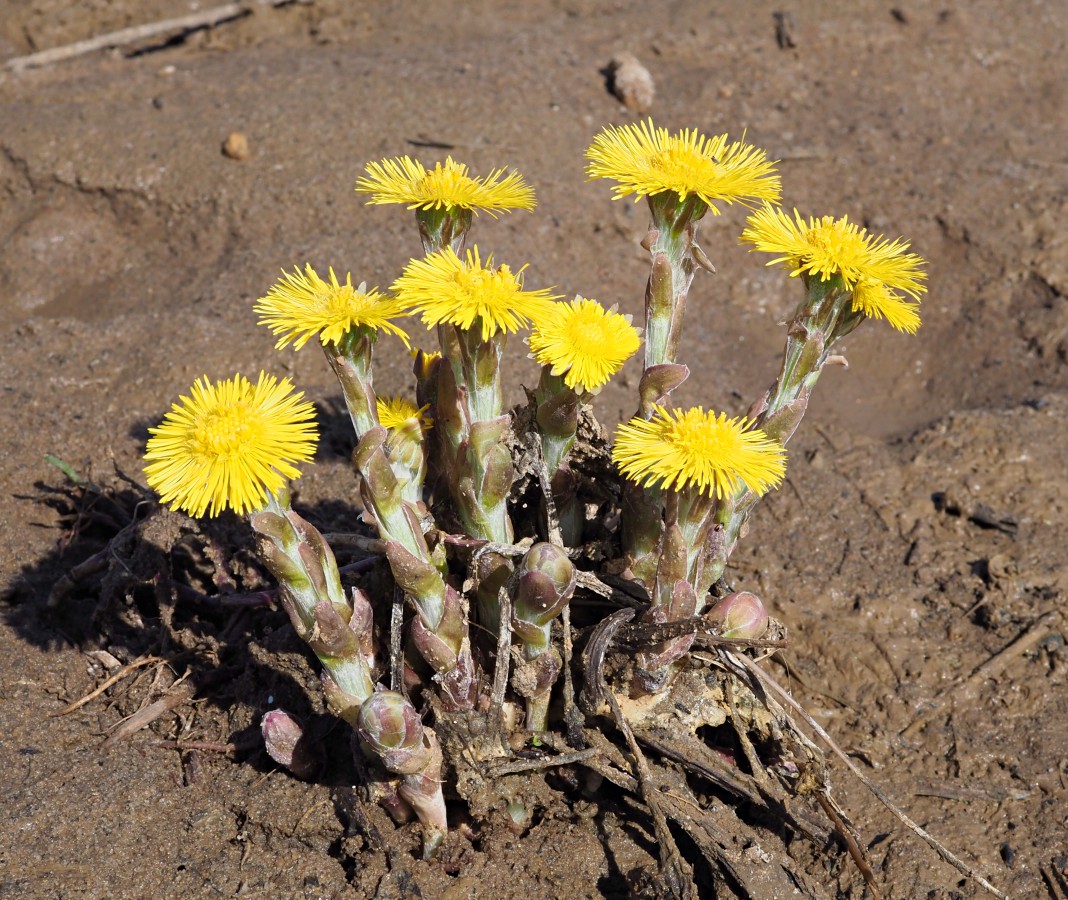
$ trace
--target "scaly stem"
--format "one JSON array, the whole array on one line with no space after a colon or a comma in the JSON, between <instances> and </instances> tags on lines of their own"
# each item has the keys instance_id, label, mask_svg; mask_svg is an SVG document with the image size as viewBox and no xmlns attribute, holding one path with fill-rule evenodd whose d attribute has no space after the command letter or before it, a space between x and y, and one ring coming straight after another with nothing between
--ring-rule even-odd
<instances>
[{"instance_id":1,"label":"scaly stem","mask_svg":"<svg viewBox=\"0 0 1068 900\"><path fill-rule=\"evenodd\" d=\"M378 424L376 399L373 387L371 360L376 334L372 329L356 328L349 331L337 344L331 343L323 345L324 353L341 385L346 405L358 440L369 430Z\"/></svg>"},{"instance_id":2,"label":"scaly stem","mask_svg":"<svg viewBox=\"0 0 1068 900\"><path fill-rule=\"evenodd\" d=\"M361 488L365 509L373 515L381 537L386 543L386 555L396 582L413 602L418 614L412 626L413 641L439 677L446 702L452 708L471 708L477 686L477 675L471 654L466 611L457 592L447 585L430 551L420 526L418 509L402 497L399 484L385 455L386 430L378 425L363 436L356 450L354 460L361 477Z\"/></svg>"},{"instance_id":3,"label":"scaly stem","mask_svg":"<svg viewBox=\"0 0 1068 900\"><path fill-rule=\"evenodd\" d=\"M657 405L670 405L671 392L688 377L689 368L676 362L688 292L697 267L712 268L696 241L697 224L709 207L693 194L682 201L673 191L647 197L652 219L651 229L643 243L652 258L645 299L645 366L639 387L639 416L650 419ZM663 504L657 490L638 487L629 482L624 485L622 538L624 552L634 576L649 588L653 586L660 550Z\"/></svg>"},{"instance_id":4,"label":"scaly stem","mask_svg":"<svg viewBox=\"0 0 1068 900\"><path fill-rule=\"evenodd\" d=\"M351 601L345 597L334 555L318 531L290 509L288 491L283 489L269 498L267 509L250 515L250 522L256 534L259 554L278 582L280 599L298 635L308 643L331 678L347 693L362 700L371 695L373 683L365 650L371 647L371 611L362 595L354 594Z\"/></svg>"}]
</instances>

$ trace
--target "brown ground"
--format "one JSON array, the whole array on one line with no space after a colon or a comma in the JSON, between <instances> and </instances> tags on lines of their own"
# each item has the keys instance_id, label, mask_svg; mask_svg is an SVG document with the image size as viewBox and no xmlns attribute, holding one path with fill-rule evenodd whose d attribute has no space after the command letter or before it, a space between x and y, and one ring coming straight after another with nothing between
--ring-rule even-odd
<instances>
[{"instance_id":1,"label":"brown ground","mask_svg":"<svg viewBox=\"0 0 1068 900\"><path fill-rule=\"evenodd\" d=\"M0 469L0 573L6 593L1 641L0 895L17 897L278 896L571 897L624 895L627 875L656 858L648 819L608 797L599 806L558 804L522 839L491 825L475 846L454 837L444 864L416 862L417 837L371 812L388 849L374 848L346 812L345 737L331 731L326 743L340 758L315 785L278 773L255 745L255 725L272 695L329 730L308 665L277 610L238 614L160 602L150 586L102 609L95 580L47 611L49 585L102 543L99 524L72 536L59 472L41 459L51 452L100 482L118 487L111 463L136 476L147 428L197 375L288 371L309 394L337 407L337 387L316 353L277 353L249 309L284 264L331 264L386 286L418 245L409 217L395 208L366 208L351 188L365 161L407 153L431 163L449 151L479 172L514 165L539 191L537 213L478 220L475 238L503 262L530 262L528 284L588 294L637 314L646 272L644 207L610 201L608 184L584 182L582 152L602 125L630 120L598 72L618 50L637 54L657 81L656 122L740 134L781 160L786 202L808 213L846 213L880 233L908 235L931 266L923 329L914 339L867 326L847 342L851 369L827 371L793 450L789 485L767 502L735 559L734 582L758 589L791 630L788 668L770 668L911 815L1014 897L1068 897L1068 828L1068 658L1060 609L1065 595L1068 379L1068 116L1068 8L1060 1L728 3L533 0L503 14L489 2L359 4L318 0L267 10L132 57L106 52L0 79L0 281L4 446ZM694 371L682 399L740 413L772 377L796 287L737 245L743 212L734 208L701 229L720 274L697 277L682 355ZM886 897L977 897L979 893L887 814L838 766L835 791L862 832ZM191 11L182 0L65 2L0 2L0 58ZM103 680L111 653L119 662L199 648L174 664L196 696L143 731L104 747L105 735L174 678L149 665L68 717L47 717ZM330 527L352 515L343 431L302 484L302 503ZM793 843L826 896L864 897L865 887L846 855ZM603 395L599 414L609 422L633 408L634 373ZM237 753L177 752L155 742L172 737L240 745ZM405 385L406 360L382 355L377 382L394 391ZM248 134L251 158L226 159L219 147L232 130ZM789 10L793 48L777 44L774 11ZM997 656L1023 634L1038 639ZM512 385L532 379L523 359Z\"/></svg>"}]
</instances>

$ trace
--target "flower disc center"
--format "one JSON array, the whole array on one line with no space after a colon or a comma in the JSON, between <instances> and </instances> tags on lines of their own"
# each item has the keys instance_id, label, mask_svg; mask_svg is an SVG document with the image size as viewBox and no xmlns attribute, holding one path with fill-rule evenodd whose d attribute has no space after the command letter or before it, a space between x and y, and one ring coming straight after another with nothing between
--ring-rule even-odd
<instances>
[{"instance_id":1,"label":"flower disc center","mask_svg":"<svg viewBox=\"0 0 1068 900\"><path fill-rule=\"evenodd\" d=\"M608 338L601 319L578 315L574 317L567 327L567 341L577 353L592 355L600 353L607 349L605 345Z\"/></svg>"},{"instance_id":2,"label":"flower disc center","mask_svg":"<svg viewBox=\"0 0 1068 900\"><path fill-rule=\"evenodd\" d=\"M257 423L243 402L230 408L220 409L207 413L198 425L193 438L194 452L205 457L233 458L239 455L248 445L258 432Z\"/></svg>"},{"instance_id":3,"label":"flower disc center","mask_svg":"<svg viewBox=\"0 0 1068 900\"><path fill-rule=\"evenodd\" d=\"M692 422L685 419L676 423L673 431L672 442L691 459L722 459L737 450L737 442L733 439L733 434L730 430L718 426L716 422L700 421Z\"/></svg>"},{"instance_id":4,"label":"flower disc center","mask_svg":"<svg viewBox=\"0 0 1068 900\"><path fill-rule=\"evenodd\" d=\"M864 258L867 246L863 238L855 228L843 227L846 223L834 222L824 224L807 232L804 239L813 247L814 255L831 262L836 269L840 270L856 267Z\"/></svg>"}]
</instances>

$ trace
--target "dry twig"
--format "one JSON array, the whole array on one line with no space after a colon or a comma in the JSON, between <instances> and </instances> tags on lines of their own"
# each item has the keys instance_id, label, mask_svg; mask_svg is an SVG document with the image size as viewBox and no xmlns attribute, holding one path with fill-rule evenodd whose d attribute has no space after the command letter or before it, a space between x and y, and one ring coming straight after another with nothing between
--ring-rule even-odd
<instances>
[{"instance_id":1,"label":"dry twig","mask_svg":"<svg viewBox=\"0 0 1068 900\"><path fill-rule=\"evenodd\" d=\"M251 12L253 4L246 2L233 2L183 16L130 27L66 45L45 50L8 60L5 67L13 71L42 67L97 51L131 45L146 39L168 35L176 35L211 27L243 17ZM295 0L258 0L262 4L277 7L289 4Z\"/></svg>"},{"instance_id":2,"label":"dry twig","mask_svg":"<svg viewBox=\"0 0 1068 900\"><path fill-rule=\"evenodd\" d=\"M493 683L490 705L490 709L498 711L498 728L501 723L500 716L504 706L504 700L508 685L510 658L512 606L511 598L506 586L502 584L498 593L498 598L500 618Z\"/></svg>"},{"instance_id":3,"label":"dry twig","mask_svg":"<svg viewBox=\"0 0 1068 900\"><path fill-rule=\"evenodd\" d=\"M574 751L532 760L510 760L490 768L487 774L493 778L529 771L541 770L569 764L583 763L598 754L598 750L592 747L582 750Z\"/></svg>"},{"instance_id":4,"label":"dry twig","mask_svg":"<svg viewBox=\"0 0 1068 900\"><path fill-rule=\"evenodd\" d=\"M873 900L882 900L882 895L878 889L871 866L854 835L841 816L836 805L831 799L825 788L815 792L816 798L824 812L834 825L836 831L845 843L848 850L858 869L861 873L872 896Z\"/></svg>"},{"instance_id":5,"label":"dry twig","mask_svg":"<svg viewBox=\"0 0 1068 900\"><path fill-rule=\"evenodd\" d=\"M395 586L391 610L390 631L390 668L391 690L408 696L404 686L403 614L404 594L399 586Z\"/></svg>"},{"instance_id":6,"label":"dry twig","mask_svg":"<svg viewBox=\"0 0 1068 900\"><path fill-rule=\"evenodd\" d=\"M605 618L590 639L590 645L598 644L592 652L589 646L585 655L588 696L584 705L590 710L607 699L617 725L625 737L638 777L638 785L642 797L652 816L655 833L660 852L661 874L666 880L665 888L671 891L671 895L687 900L695 895L692 869L681 856L671 833L651 771L626 718L615 696L604 681L603 660L617 630L634 616L634 610L622 609Z\"/></svg>"},{"instance_id":7,"label":"dry twig","mask_svg":"<svg viewBox=\"0 0 1068 900\"><path fill-rule=\"evenodd\" d=\"M672 896L685 900L696 896L692 867L683 859L671 833L663 806L663 797L658 790L646 759L614 694L602 684L601 689L611 708L617 725L625 737L636 767L641 795L653 818L654 831L659 849L662 876L667 880L664 887L670 890Z\"/></svg>"}]
</instances>

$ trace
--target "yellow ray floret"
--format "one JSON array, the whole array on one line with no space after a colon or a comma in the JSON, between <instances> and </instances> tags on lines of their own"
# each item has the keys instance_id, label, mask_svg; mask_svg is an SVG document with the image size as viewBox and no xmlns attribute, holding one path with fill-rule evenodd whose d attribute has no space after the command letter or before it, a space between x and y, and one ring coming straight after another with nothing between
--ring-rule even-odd
<instances>
[{"instance_id":1,"label":"yellow ray floret","mask_svg":"<svg viewBox=\"0 0 1068 900\"><path fill-rule=\"evenodd\" d=\"M329 269L329 282L324 281L308 263L303 274L296 267L291 275L283 270L283 278L253 307L260 315L259 324L267 325L273 333L280 336L275 348L280 349L292 342L297 350L317 334L323 345L340 342L349 331L360 327L386 331L396 335L408 346L408 335L389 320L405 314L403 304L393 298L382 295L374 288L367 290L365 283L353 288L350 273L343 284L339 283L333 269Z\"/></svg>"},{"instance_id":2,"label":"yellow ray floret","mask_svg":"<svg viewBox=\"0 0 1068 900\"><path fill-rule=\"evenodd\" d=\"M636 418L618 427L612 453L613 459L623 475L636 483L679 491L692 486L705 495L721 498L735 496L743 486L759 495L780 484L785 474L785 449L761 430L749 427L747 420L729 418L723 413L706 412L700 407L670 411L656 405L651 420Z\"/></svg>"},{"instance_id":3,"label":"yellow ray floret","mask_svg":"<svg viewBox=\"0 0 1068 900\"><path fill-rule=\"evenodd\" d=\"M595 300L576 296L571 303L554 303L535 319L529 338L529 344L537 363L551 367L551 375L564 375L564 384L576 391L595 393L616 373L640 345L640 333L631 323L630 317L606 310Z\"/></svg>"},{"instance_id":4,"label":"yellow ray floret","mask_svg":"<svg viewBox=\"0 0 1068 900\"><path fill-rule=\"evenodd\" d=\"M293 384L261 372L255 385L241 375L213 384L206 377L196 380L189 394L173 405L160 426L149 429L151 436L147 444L145 474L149 485L160 494L161 502L176 510L181 509L195 517L214 516L229 508L240 514L264 508L268 492L274 492L301 473L292 463L311 460L318 439L312 404L302 400L303 393L293 393Z\"/></svg>"},{"instance_id":5,"label":"yellow ray floret","mask_svg":"<svg viewBox=\"0 0 1068 900\"><path fill-rule=\"evenodd\" d=\"M898 330L914 333L920 324L917 303L906 300L895 292L902 292L917 301L926 292L924 262L920 256L907 252L910 243L900 239L892 241L871 235L845 216L836 220L833 216L811 217L806 221L795 209L793 219L782 209L766 205L750 216L741 240L752 244L755 250L777 254L768 264L785 263L794 277L803 274L826 281L837 275L853 294L853 309L870 317L884 318Z\"/></svg>"},{"instance_id":6,"label":"yellow ray floret","mask_svg":"<svg viewBox=\"0 0 1068 900\"><path fill-rule=\"evenodd\" d=\"M379 423L388 430L406 429L414 423L423 431L429 431L433 426L433 419L425 414L429 408L429 403L417 408L408 398L396 397L378 396L375 401Z\"/></svg>"},{"instance_id":7,"label":"yellow ray floret","mask_svg":"<svg viewBox=\"0 0 1068 900\"><path fill-rule=\"evenodd\" d=\"M461 208L475 212L484 211L495 217L497 212L513 209L533 209L536 204L534 193L518 172L505 173L504 169L493 170L486 178L476 178L468 174L468 167L448 157L443 165L439 161L431 171L408 156L369 163L366 167L367 175L359 178L355 188L358 193L371 194L370 204L404 203L409 209Z\"/></svg>"},{"instance_id":8,"label":"yellow ray floret","mask_svg":"<svg viewBox=\"0 0 1068 900\"><path fill-rule=\"evenodd\" d=\"M885 283L863 278L853 287L852 298L852 307L855 312L860 312L868 318L884 319L896 330L910 334L914 334L920 326L919 304L908 300L889 289Z\"/></svg>"},{"instance_id":9,"label":"yellow ray floret","mask_svg":"<svg viewBox=\"0 0 1068 900\"><path fill-rule=\"evenodd\" d=\"M606 178L619 182L614 189L615 198L651 196L672 191L683 201L691 194L698 196L717 215L716 203L778 201L781 190L780 178L775 172L775 162L767 160L765 152L741 141L728 142L728 136L724 134L709 138L695 130L685 129L673 135L648 120L637 124L604 128L586 152L588 178Z\"/></svg>"},{"instance_id":10,"label":"yellow ray floret","mask_svg":"<svg viewBox=\"0 0 1068 900\"><path fill-rule=\"evenodd\" d=\"M514 332L528 324L555 297L546 290L524 291L522 285L522 269L513 274L506 264L493 268L491 255L483 266L477 246L466 252L466 259L461 259L449 246L420 260L412 260L390 289L410 312L421 314L423 323L429 327L449 323L467 331L478 325L483 341L500 332Z\"/></svg>"}]
</instances>

